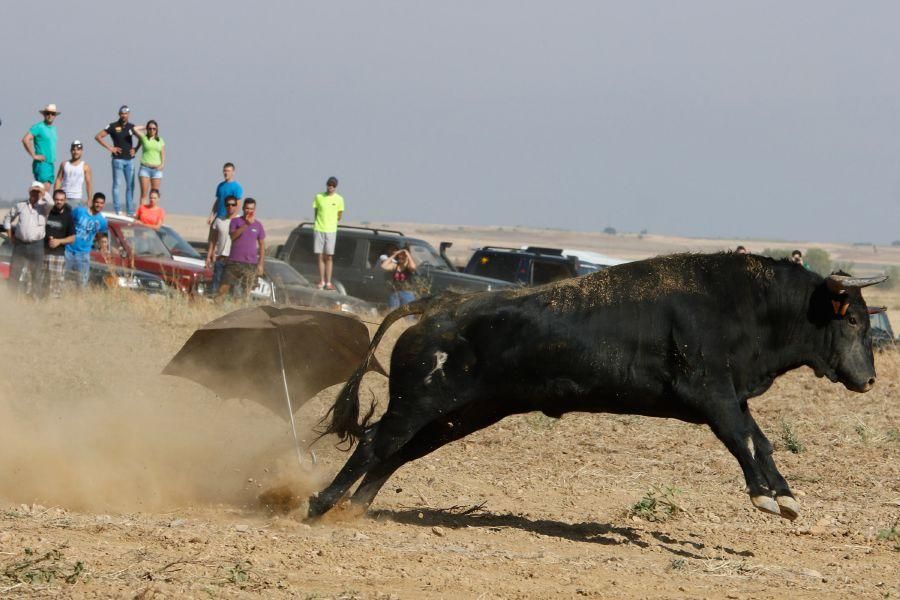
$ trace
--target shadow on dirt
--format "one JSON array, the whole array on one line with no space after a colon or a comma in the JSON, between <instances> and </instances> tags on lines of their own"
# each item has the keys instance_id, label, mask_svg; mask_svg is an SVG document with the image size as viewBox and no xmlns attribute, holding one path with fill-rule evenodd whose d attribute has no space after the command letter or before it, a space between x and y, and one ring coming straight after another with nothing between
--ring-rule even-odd
<instances>
[{"instance_id":1,"label":"shadow on dirt","mask_svg":"<svg viewBox=\"0 0 900 600\"><path fill-rule=\"evenodd\" d=\"M498 530L509 528L572 541L610 545L630 544L645 549L655 542L643 540L642 535L651 536L662 549L681 557L703 559L708 557L690 551L686 547L700 551L707 548L706 544L692 540L680 540L658 531L639 530L635 528L589 522L571 523L542 519L530 519L520 515L508 514L496 514L480 510L469 512L458 512L445 509L436 509L423 507L403 510L387 510L373 511L372 516L377 519L386 519L403 524L422 527L442 526L452 530L468 527ZM753 556L753 552L746 550L740 551L720 546L713 548L735 556Z\"/></svg>"}]
</instances>

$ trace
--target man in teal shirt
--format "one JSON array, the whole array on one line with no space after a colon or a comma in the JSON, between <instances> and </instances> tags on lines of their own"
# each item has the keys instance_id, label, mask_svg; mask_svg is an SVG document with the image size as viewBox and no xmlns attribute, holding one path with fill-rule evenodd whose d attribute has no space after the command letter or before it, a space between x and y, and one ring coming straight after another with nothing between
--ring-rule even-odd
<instances>
[{"instance_id":1,"label":"man in teal shirt","mask_svg":"<svg viewBox=\"0 0 900 600\"><path fill-rule=\"evenodd\" d=\"M44 116L43 121L37 123L31 127L22 140L23 145L26 151L33 159L32 168L34 179L44 184L45 190L49 192L54 181L55 173L55 158L57 138L57 132L54 123L56 116L60 114L55 104L49 104L39 112Z\"/></svg>"},{"instance_id":2,"label":"man in teal shirt","mask_svg":"<svg viewBox=\"0 0 900 600\"><path fill-rule=\"evenodd\" d=\"M338 226L338 222L342 217L344 209L344 199L335 191L339 182L336 177L331 177L327 180L325 193L318 193L313 201L314 215L314 253L318 255L318 263L320 275L320 280L317 286L319 289L334 290L335 288L332 282L333 258L335 248Z\"/></svg>"}]
</instances>

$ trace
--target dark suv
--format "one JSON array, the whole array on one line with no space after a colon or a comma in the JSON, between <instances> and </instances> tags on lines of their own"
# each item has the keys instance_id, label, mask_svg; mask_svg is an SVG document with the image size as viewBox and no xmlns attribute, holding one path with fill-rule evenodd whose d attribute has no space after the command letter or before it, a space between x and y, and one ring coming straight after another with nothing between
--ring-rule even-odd
<instances>
[{"instance_id":1,"label":"dark suv","mask_svg":"<svg viewBox=\"0 0 900 600\"><path fill-rule=\"evenodd\" d=\"M385 304L388 294L386 273L380 269L379 258L392 246L401 247L408 246L417 267L417 280L421 285L421 294L436 294L448 290L460 292L493 290L509 287L509 283L496 279L462 273L455 270L448 259L423 240L407 237L401 231L351 226L339 226L333 261L333 274L335 285L347 294L372 302ZM288 263L313 282L319 279L317 256L313 252L313 223L303 222L294 229L285 243L279 250L276 257ZM442 249L450 246L444 242Z\"/></svg>"},{"instance_id":2,"label":"dark suv","mask_svg":"<svg viewBox=\"0 0 900 600\"><path fill-rule=\"evenodd\" d=\"M575 256L566 257L560 249L529 247L522 249L488 246L475 250L465 269L465 273L500 279L526 286L539 285L577 276L579 275L579 261Z\"/></svg>"}]
</instances>

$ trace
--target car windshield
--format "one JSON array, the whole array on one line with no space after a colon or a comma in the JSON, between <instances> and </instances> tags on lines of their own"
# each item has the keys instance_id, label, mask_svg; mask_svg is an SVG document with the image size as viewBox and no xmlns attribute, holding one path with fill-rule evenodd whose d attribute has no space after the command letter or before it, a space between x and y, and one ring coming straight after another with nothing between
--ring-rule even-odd
<instances>
[{"instance_id":1,"label":"car windshield","mask_svg":"<svg viewBox=\"0 0 900 600\"><path fill-rule=\"evenodd\" d=\"M301 285L309 288L310 283L298 272L292 267L286 263L267 260L265 262L265 272L268 277L275 282L284 285Z\"/></svg>"},{"instance_id":2,"label":"car windshield","mask_svg":"<svg viewBox=\"0 0 900 600\"><path fill-rule=\"evenodd\" d=\"M161 240L160 236L152 229L142 226L131 225L121 227L121 232L125 241L131 248L135 256L145 256L161 258L171 258L171 254Z\"/></svg>"},{"instance_id":3,"label":"car windshield","mask_svg":"<svg viewBox=\"0 0 900 600\"><path fill-rule=\"evenodd\" d=\"M502 251L492 252L482 252L478 251L467 267L467 272L471 274L514 282L520 281L527 282L528 278L528 261L525 255Z\"/></svg>"},{"instance_id":4,"label":"car windshield","mask_svg":"<svg viewBox=\"0 0 900 600\"><path fill-rule=\"evenodd\" d=\"M446 262L434 248L427 244L422 242L412 242L409 246L409 250L417 266L430 266L434 268L447 270L449 268Z\"/></svg>"},{"instance_id":5,"label":"car windshield","mask_svg":"<svg viewBox=\"0 0 900 600\"><path fill-rule=\"evenodd\" d=\"M202 259L201 255L173 229L167 226L161 226L158 232L163 243L173 256L178 256L197 259Z\"/></svg>"}]
</instances>

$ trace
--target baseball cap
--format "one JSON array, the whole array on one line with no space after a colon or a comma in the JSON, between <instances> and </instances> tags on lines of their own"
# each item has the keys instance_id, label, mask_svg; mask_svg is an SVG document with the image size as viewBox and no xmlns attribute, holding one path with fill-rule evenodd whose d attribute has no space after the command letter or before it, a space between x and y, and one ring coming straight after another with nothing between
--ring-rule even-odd
<instances>
[{"instance_id":1,"label":"baseball cap","mask_svg":"<svg viewBox=\"0 0 900 600\"><path fill-rule=\"evenodd\" d=\"M122 105L119 110L119 113L130 113L130 108L126 105Z\"/></svg>"},{"instance_id":2,"label":"baseball cap","mask_svg":"<svg viewBox=\"0 0 900 600\"><path fill-rule=\"evenodd\" d=\"M71 147L83 148L83 145L81 141L76 139L71 143Z\"/></svg>"},{"instance_id":3,"label":"baseball cap","mask_svg":"<svg viewBox=\"0 0 900 600\"><path fill-rule=\"evenodd\" d=\"M36 181L33 181L29 189L38 189L42 191L44 190L44 186L41 182L34 180Z\"/></svg>"}]
</instances>

